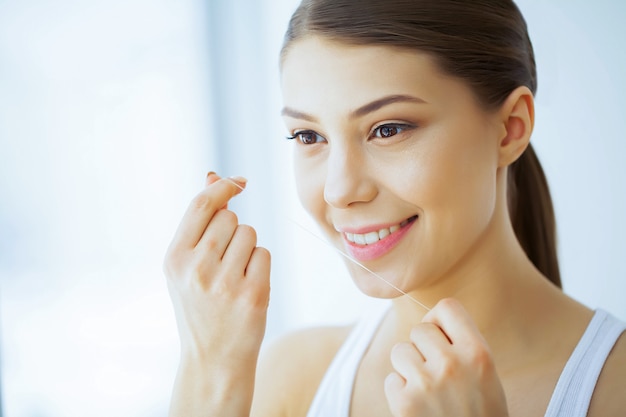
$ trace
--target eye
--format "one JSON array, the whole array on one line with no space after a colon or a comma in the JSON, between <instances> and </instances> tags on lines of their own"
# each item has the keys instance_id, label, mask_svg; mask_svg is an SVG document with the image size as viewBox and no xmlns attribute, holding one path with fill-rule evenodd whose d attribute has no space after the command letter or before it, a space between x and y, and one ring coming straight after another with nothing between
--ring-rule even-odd
<instances>
[{"instance_id":1,"label":"eye","mask_svg":"<svg viewBox=\"0 0 626 417\"><path fill-rule=\"evenodd\" d=\"M295 132L293 136L286 137L289 140L297 139L300 142L305 145L309 145L317 143L321 143L326 141L324 137L313 131L309 130Z\"/></svg>"},{"instance_id":2,"label":"eye","mask_svg":"<svg viewBox=\"0 0 626 417\"><path fill-rule=\"evenodd\" d=\"M414 128L414 126L406 124L399 124L387 124L381 125L375 128L372 132L372 137L379 138L389 138L399 134L407 130Z\"/></svg>"}]
</instances>

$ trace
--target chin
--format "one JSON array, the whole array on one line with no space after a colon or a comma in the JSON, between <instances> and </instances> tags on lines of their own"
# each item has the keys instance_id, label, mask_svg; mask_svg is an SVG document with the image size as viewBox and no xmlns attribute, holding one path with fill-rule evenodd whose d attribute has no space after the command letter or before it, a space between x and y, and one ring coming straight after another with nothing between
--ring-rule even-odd
<instances>
[{"instance_id":1,"label":"chin","mask_svg":"<svg viewBox=\"0 0 626 417\"><path fill-rule=\"evenodd\" d=\"M371 297L385 299L389 299L396 298L403 295L402 293L371 273L357 266L350 266L349 271L353 281L359 290L364 294ZM397 284L392 282L393 286Z\"/></svg>"}]
</instances>

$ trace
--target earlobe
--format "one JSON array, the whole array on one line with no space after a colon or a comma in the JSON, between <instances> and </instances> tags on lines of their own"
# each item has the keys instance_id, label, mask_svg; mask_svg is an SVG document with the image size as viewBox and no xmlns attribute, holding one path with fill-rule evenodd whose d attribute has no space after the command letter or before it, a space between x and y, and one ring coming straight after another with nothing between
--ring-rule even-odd
<instances>
[{"instance_id":1,"label":"earlobe","mask_svg":"<svg viewBox=\"0 0 626 417\"><path fill-rule=\"evenodd\" d=\"M528 146L530 142L530 138L534 127L534 98L532 92L526 87L521 86L513 91L502 106L500 112L503 130L502 135L499 140L499 166L504 167L510 165L518 159Z\"/></svg>"}]
</instances>

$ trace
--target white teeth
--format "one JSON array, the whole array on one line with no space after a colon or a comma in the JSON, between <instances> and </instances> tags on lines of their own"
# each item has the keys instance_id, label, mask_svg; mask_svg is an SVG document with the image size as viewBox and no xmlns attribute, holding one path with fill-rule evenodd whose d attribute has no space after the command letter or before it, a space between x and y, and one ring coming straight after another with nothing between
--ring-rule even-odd
<instances>
[{"instance_id":1,"label":"white teeth","mask_svg":"<svg viewBox=\"0 0 626 417\"><path fill-rule=\"evenodd\" d=\"M391 233L389 229L385 228L386 229L382 229L378 232L379 238L380 239L382 239L386 237Z\"/></svg>"},{"instance_id":2,"label":"white teeth","mask_svg":"<svg viewBox=\"0 0 626 417\"><path fill-rule=\"evenodd\" d=\"M377 231L364 234L348 233L347 231L345 234L346 239L350 242L354 243L358 245L367 245L375 243L382 239L399 230L408 224L410 220L405 220L397 225L392 226L388 228L384 228Z\"/></svg>"},{"instance_id":3,"label":"white teeth","mask_svg":"<svg viewBox=\"0 0 626 417\"><path fill-rule=\"evenodd\" d=\"M379 236L378 232L372 232L365 234L365 241L368 245L376 242L379 241Z\"/></svg>"},{"instance_id":4,"label":"white teeth","mask_svg":"<svg viewBox=\"0 0 626 417\"><path fill-rule=\"evenodd\" d=\"M366 243L365 239L365 235L359 234L354 234L354 243L361 245L365 245Z\"/></svg>"}]
</instances>

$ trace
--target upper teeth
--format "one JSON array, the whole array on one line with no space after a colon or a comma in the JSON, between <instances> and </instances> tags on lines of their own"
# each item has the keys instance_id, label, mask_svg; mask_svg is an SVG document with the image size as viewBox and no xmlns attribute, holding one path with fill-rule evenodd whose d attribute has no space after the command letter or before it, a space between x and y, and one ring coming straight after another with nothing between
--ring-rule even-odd
<instances>
[{"instance_id":1,"label":"upper teeth","mask_svg":"<svg viewBox=\"0 0 626 417\"><path fill-rule=\"evenodd\" d=\"M383 228L377 231L370 232L365 234L350 233L346 232L345 235L347 240L358 245L367 245L375 243L384 238L397 231L409 223L409 219L407 219L400 223L401 224L394 225L388 228Z\"/></svg>"}]
</instances>

